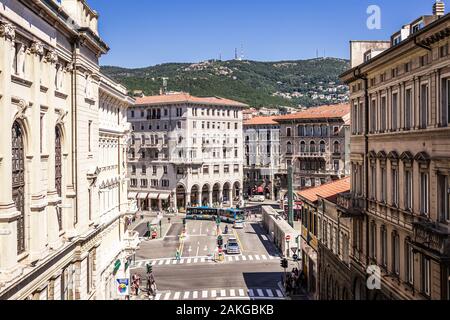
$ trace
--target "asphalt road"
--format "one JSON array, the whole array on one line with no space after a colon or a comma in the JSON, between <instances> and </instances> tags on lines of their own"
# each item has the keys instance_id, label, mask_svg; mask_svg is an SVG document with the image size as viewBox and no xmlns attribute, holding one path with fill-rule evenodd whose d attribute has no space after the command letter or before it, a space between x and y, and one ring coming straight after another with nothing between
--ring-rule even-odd
<instances>
[{"instance_id":1,"label":"asphalt road","mask_svg":"<svg viewBox=\"0 0 450 320\"><path fill-rule=\"evenodd\" d=\"M183 229L182 223L174 223L164 239L141 242L141 248L136 255L136 265L132 272L140 274L141 278L145 280L145 264L151 263L158 288L158 293L154 300L231 299L283 299L283 294L279 285L283 270L280 266L280 261L277 250L271 242L258 221L248 221L243 229L235 229L229 224L229 235L224 235L224 245L229 237L237 237L242 253L238 255L226 255L224 262L215 262L212 257L217 246L217 227L214 221L188 221L186 227L187 235L185 239L179 239ZM174 260L177 249L183 253L180 261ZM219 229L224 230L226 224L222 223Z\"/></svg>"}]
</instances>

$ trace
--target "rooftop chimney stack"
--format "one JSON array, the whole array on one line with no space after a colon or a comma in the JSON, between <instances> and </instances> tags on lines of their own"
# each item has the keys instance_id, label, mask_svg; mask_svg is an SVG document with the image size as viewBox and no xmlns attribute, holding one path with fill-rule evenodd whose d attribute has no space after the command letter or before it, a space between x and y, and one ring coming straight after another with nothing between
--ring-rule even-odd
<instances>
[{"instance_id":1,"label":"rooftop chimney stack","mask_svg":"<svg viewBox=\"0 0 450 320\"><path fill-rule=\"evenodd\" d=\"M445 14L445 3L442 1L437 0L433 6L433 15L440 17L444 16Z\"/></svg>"}]
</instances>

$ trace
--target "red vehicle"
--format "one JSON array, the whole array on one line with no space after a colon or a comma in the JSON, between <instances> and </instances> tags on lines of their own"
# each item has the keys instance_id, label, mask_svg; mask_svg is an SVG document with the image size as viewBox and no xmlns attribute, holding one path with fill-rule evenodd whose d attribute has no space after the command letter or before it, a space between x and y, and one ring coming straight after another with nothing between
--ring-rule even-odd
<instances>
[{"instance_id":1,"label":"red vehicle","mask_svg":"<svg viewBox=\"0 0 450 320\"><path fill-rule=\"evenodd\" d=\"M154 231L152 234L152 239L156 239L158 235L157 232Z\"/></svg>"}]
</instances>

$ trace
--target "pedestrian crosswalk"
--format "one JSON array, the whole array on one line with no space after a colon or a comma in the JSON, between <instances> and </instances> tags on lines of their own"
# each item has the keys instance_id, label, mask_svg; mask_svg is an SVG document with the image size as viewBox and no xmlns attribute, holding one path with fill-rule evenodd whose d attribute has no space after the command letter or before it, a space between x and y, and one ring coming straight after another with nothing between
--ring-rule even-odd
<instances>
[{"instance_id":1,"label":"pedestrian crosswalk","mask_svg":"<svg viewBox=\"0 0 450 320\"><path fill-rule=\"evenodd\" d=\"M249 289L237 288L231 289L213 289L209 290L187 291L175 291L177 292L168 291L157 293L153 299L154 300L211 300L224 299L229 300L244 299L248 299L252 300L257 299L282 299L285 297L282 291L276 288L253 288Z\"/></svg>"},{"instance_id":2,"label":"pedestrian crosswalk","mask_svg":"<svg viewBox=\"0 0 450 320\"><path fill-rule=\"evenodd\" d=\"M136 261L134 268L144 268L148 264L155 266L163 266L172 265L187 264L185 265L194 264L204 264L217 263L212 256L205 256L203 257L196 257L182 258L178 260L171 258L167 258ZM279 256L265 255L259 255L256 254L252 255L240 255L226 256L224 261L225 263L238 262L258 262L274 260L279 259Z\"/></svg>"}]
</instances>

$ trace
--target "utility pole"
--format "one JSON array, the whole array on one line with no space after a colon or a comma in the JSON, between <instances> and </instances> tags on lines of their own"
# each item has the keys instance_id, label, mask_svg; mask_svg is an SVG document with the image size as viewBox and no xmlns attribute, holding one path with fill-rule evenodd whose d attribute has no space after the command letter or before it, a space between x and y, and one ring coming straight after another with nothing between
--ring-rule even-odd
<instances>
[{"instance_id":1,"label":"utility pole","mask_svg":"<svg viewBox=\"0 0 450 320\"><path fill-rule=\"evenodd\" d=\"M294 228L294 220L293 201L293 169L292 165L289 165L288 168L288 222L290 226Z\"/></svg>"}]
</instances>

